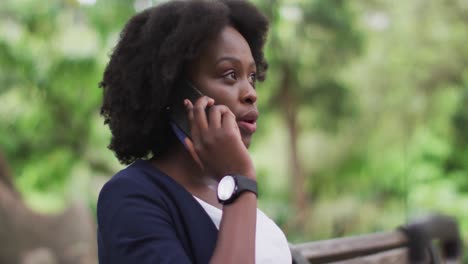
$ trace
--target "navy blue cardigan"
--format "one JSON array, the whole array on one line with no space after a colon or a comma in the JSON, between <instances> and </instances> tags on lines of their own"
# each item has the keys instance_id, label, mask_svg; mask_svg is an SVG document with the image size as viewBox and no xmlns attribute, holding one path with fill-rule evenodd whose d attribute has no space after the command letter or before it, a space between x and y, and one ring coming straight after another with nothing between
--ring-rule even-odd
<instances>
[{"instance_id":1,"label":"navy blue cardigan","mask_svg":"<svg viewBox=\"0 0 468 264\"><path fill-rule=\"evenodd\" d=\"M205 211L189 192L171 178L151 165L148 161L139 160L118 173L106 183L100 193L97 207L99 264L124 264L182 263L208 263L214 251L216 243L218 230Z\"/></svg>"}]
</instances>

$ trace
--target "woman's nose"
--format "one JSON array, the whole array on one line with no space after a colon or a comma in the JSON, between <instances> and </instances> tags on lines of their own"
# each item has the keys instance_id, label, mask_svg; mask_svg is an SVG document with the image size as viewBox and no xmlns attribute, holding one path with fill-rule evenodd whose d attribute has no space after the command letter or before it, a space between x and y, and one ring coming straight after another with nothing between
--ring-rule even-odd
<instances>
[{"instance_id":1,"label":"woman's nose","mask_svg":"<svg viewBox=\"0 0 468 264\"><path fill-rule=\"evenodd\" d=\"M242 95L242 102L248 104L252 104L256 103L257 99L257 94L255 89L248 81L247 84L245 84Z\"/></svg>"}]
</instances>

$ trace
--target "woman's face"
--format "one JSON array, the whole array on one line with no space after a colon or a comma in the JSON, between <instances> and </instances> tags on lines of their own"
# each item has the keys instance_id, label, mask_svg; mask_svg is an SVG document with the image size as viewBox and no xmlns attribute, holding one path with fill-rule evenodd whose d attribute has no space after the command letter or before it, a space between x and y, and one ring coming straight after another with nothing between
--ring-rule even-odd
<instances>
[{"instance_id":1,"label":"woman's face","mask_svg":"<svg viewBox=\"0 0 468 264\"><path fill-rule=\"evenodd\" d=\"M226 105L234 114L241 133L244 144L248 147L250 144L252 136L256 129L256 121L258 117L257 102L257 95L255 89L256 67L249 45L242 35L233 27L227 25L215 39L208 44L199 57L189 68L188 72L190 81L204 94L214 99L216 104Z\"/></svg>"}]
</instances>

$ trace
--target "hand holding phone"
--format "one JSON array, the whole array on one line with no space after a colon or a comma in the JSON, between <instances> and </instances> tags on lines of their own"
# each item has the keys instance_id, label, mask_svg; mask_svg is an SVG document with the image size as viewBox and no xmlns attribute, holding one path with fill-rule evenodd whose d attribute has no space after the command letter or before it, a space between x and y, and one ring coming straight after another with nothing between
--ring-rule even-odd
<instances>
[{"instance_id":1,"label":"hand holding phone","mask_svg":"<svg viewBox=\"0 0 468 264\"><path fill-rule=\"evenodd\" d=\"M239 128L237 124L236 117L228 107L224 105L211 105L208 117L203 110L215 101L207 97L198 99L194 106L188 99L186 103L192 138L186 141L186 148L203 169L216 180L220 180L224 176L230 174L240 174L253 179L256 179L253 163L248 152L247 148L244 144Z\"/></svg>"},{"instance_id":2,"label":"hand holding phone","mask_svg":"<svg viewBox=\"0 0 468 264\"><path fill-rule=\"evenodd\" d=\"M230 173L238 173L255 179L255 172L252 161L246 147L243 142L236 120L235 116L227 106L221 105L214 105L214 100L204 96L196 87L187 81L183 81L177 85L173 94L170 115L172 129L176 135L194 159L200 166L215 178L218 179Z\"/></svg>"}]
</instances>

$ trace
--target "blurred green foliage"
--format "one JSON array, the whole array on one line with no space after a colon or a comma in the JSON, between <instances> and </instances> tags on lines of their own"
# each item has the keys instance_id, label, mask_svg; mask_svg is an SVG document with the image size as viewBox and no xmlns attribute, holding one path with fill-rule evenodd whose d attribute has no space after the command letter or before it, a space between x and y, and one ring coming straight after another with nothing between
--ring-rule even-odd
<instances>
[{"instance_id":1,"label":"blurred green foliage","mask_svg":"<svg viewBox=\"0 0 468 264\"><path fill-rule=\"evenodd\" d=\"M262 114L258 133L251 152L257 166L261 190L261 207L286 229L289 239L294 242L393 229L414 216L437 210L456 216L462 227L464 240L468 241L468 80L468 2L464 0L439 1L431 0L400 1L378 0L353 1L333 0L258 0L254 2L271 18L270 36L266 52L270 67L267 81L258 88ZM59 210L71 199L81 199L93 206L102 183L121 167L106 146L109 141L109 133L99 115L101 91L97 86L111 50L124 23L135 12L152 1L70 0L54 0L47 3L31 0L3 0L0 11L0 151L4 152L12 167L16 183L28 203L38 210L52 211ZM293 131L296 138L299 164L305 177L304 187L310 216L301 233L288 228L288 222L294 212L290 141Z\"/></svg>"}]
</instances>

